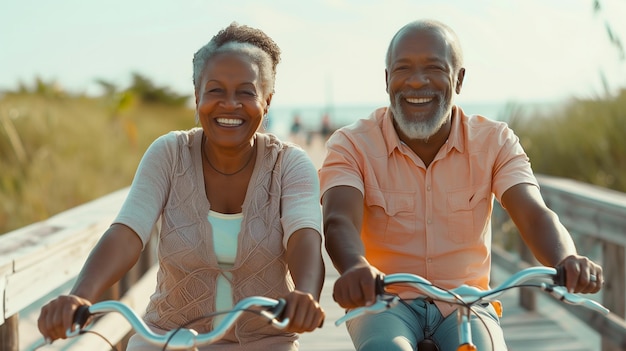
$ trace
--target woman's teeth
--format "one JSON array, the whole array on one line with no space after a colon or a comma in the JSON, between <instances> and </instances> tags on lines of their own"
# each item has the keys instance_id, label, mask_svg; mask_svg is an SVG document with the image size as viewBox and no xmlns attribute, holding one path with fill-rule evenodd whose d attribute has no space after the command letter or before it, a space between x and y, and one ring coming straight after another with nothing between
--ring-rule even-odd
<instances>
[{"instance_id":1,"label":"woman's teeth","mask_svg":"<svg viewBox=\"0 0 626 351\"><path fill-rule=\"evenodd\" d=\"M215 121L221 125L233 126L237 126L242 124L243 122L244 121L240 119L228 118L219 118Z\"/></svg>"}]
</instances>

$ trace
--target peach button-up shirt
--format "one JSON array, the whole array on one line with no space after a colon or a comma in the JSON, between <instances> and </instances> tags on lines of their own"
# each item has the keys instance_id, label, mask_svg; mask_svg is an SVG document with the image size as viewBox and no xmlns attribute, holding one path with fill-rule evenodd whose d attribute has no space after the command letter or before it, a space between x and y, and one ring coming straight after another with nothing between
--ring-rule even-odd
<instances>
[{"instance_id":1,"label":"peach button-up shirt","mask_svg":"<svg viewBox=\"0 0 626 351\"><path fill-rule=\"evenodd\" d=\"M327 142L327 155L320 170L321 194L334 186L353 186L364 194L364 212L361 233L368 261L384 273L409 273L421 275L436 285L448 289L464 284L488 290L491 265L491 228L490 223L494 196L499 202L503 193L512 186L522 183L538 184L533 174L528 158L520 144L518 138L506 124L476 115L468 116L456 105L452 111L452 127L447 143L441 148L429 167L406 145L401 142L393 126L392 116L386 107L378 109L369 116L337 131ZM419 295L411 288L403 287L396 290L403 298L413 298ZM455 308L437 303L445 316Z\"/></svg>"}]
</instances>

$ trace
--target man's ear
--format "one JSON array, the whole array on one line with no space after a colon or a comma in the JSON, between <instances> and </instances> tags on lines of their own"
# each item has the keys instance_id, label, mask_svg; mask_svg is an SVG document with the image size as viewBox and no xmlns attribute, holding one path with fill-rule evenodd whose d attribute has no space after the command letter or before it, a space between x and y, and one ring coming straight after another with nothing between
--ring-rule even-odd
<instances>
[{"instance_id":1,"label":"man's ear","mask_svg":"<svg viewBox=\"0 0 626 351\"><path fill-rule=\"evenodd\" d=\"M458 73L457 76L457 78L455 90L457 94L460 94L462 86L464 80L465 72L465 68L461 68Z\"/></svg>"},{"instance_id":2,"label":"man's ear","mask_svg":"<svg viewBox=\"0 0 626 351\"><path fill-rule=\"evenodd\" d=\"M386 88L385 89L388 94L389 92L389 86L388 77L389 79L388 74L389 76L387 69L385 69L385 84Z\"/></svg>"}]
</instances>

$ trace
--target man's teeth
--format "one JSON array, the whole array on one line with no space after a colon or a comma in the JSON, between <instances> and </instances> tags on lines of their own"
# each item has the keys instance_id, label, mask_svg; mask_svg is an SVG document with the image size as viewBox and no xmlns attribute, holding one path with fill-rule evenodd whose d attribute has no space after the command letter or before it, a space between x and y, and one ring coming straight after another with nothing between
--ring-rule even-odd
<instances>
[{"instance_id":1,"label":"man's teeth","mask_svg":"<svg viewBox=\"0 0 626 351\"><path fill-rule=\"evenodd\" d=\"M240 119L228 118L218 118L217 121L219 124L224 125L237 126L242 124L243 122L244 121Z\"/></svg>"},{"instance_id":2,"label":"man's teeth","mask_svg":"<svg viewBox=\"0 0 626 351\"><path fill-rule=\"evenodd\" d=\"M432 101L432 98L406 98L406 101L410 103L418 104L425 103Z\"/></svg>"}]
</instances>

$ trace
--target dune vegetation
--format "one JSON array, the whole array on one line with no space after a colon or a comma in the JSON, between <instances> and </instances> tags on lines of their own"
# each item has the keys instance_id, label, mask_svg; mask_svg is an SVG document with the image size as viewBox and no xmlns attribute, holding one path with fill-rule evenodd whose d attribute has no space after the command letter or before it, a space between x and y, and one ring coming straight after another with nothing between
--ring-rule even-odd
<instances>
[{"instance_id":1,"label":"dune vegetation","mask_svg":"<svg viewBox=\"0 0 626 351\"><path fill-rule=\"evenodd\" d=\"M145 150L156 137L169 131L190 128L194 123L194 111L186 104L190 97L180 96L163 87L157 87L146 78L136 74L130 87L123 90L101 80L104 93L99 97L73 96L64 93L53 84L36 80L33 89L21 85L17 91L0 93L0 234L22 227L129 185L139 161ZM535 172L574 179L626 192L626 89L615 96L586 100L574 99L555 110L530 112L520 105L510 109L508 121L517 134L531 159Z\"/></svg>"},{"instance_id":2,"label":"dune vegetation","mask_svg":"<svg viewBox=\"0 0 626 351\"><path fill-rule=\"evenodd\" d=\"M43 220L55 214L129 185L143 153L155 138L171 130L187 129L194 125L194 111L185 105L186 98L169 93L164 94L175 100L145 98L150 95L128 89L121 91L110 90L101 97L70 96L51 85L38 81L34 89L3 93L0 98L0 234Z\"/></svg>"},{"instance_id":3,"label":"dune vegetation","mask_svg":"<svg viewBox=\"0 0 626 351\"><path fill-rule=\"evenodd\" d=\"M591 99L574 99L554 109L528 114L521 110L511 115L509 124L520 138L522 144L531 160L534 171L538 173L568 178L620 191L626 192L626 88L613 96Z\"/></svg>"}]
</instances>

